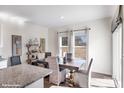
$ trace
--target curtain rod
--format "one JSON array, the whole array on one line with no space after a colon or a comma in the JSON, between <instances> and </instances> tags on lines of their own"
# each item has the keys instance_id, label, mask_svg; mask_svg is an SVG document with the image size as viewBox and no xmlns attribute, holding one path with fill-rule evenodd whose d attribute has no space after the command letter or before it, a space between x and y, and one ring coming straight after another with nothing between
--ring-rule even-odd
<instances>
[{"instance_id":1,"label":"curtain rod","mask_svg":"<svg viewBox=\"0 0 124 93\"><path fill-rule=\"evenodd\" d=\"M91 30L91 28L83 28L85 29L81 29L73 30L69 30L72 32L80 31L85 30ZM62 32L56 32L59 33L67 33L68 31L64 31Z\"/></svg>"}]
</instances>

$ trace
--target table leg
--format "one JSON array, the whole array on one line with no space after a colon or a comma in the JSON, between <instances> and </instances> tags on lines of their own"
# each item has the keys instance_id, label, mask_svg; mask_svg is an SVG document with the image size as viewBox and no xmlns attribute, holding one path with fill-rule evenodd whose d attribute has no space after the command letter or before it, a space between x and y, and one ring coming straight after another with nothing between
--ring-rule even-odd
<instances>
[{"instance_id":1,"label":"table leg","mask_svg":"<svg viewBox=\"0 0 124 93\"><path fill-rule=\"evenodd\" d=\"M74 75L74 70L71 70L70 72L69 85L70 87L74 87L74 78L73 73Z\"/></svg>"}]
</instances>

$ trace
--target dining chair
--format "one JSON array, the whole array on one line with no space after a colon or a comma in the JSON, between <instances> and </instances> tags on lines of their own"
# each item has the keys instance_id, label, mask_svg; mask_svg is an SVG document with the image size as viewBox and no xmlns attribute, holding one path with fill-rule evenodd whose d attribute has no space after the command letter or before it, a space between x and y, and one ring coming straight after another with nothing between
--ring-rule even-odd
<instances>
[{"instance_id":1,"label":"dining chair","mask_svg":"<svg viewBox=\"0 0 124 93\"><path fill-rule=\"evenodd\" d=\"M51 52L45 52L45 58L49 57L50 55L51 57Z\"/></svg>"},{"instance_id":2,"label":"dining chair","mask_svg":"<svg viewBox=\"0 0 124 93\"><path fill-rule=\"evenodd\" d=\"M80 87L85 88L89 88L90 86L91 73L92 63L93 62L93 58L92 57L88 66L87 70L81 70L77 72L74 73L74 83Z\"/></svg>"},{"instance_id":3,"label":"dining chair","mask_svg":"<svg viewBox=\"0 0 124 93\"><path fill-rule=\"evenodd\" d=\"M37 66L41 67L45 67L46 66L42 63L45 59L45 53L37 53Z\"/></svg>"},{"instance_id":4,"label":"dining chair","mask_svg":"<svg viewBox=\"0 0 124 93\"><path fill-rule=\"evenodd\" d=\"M13 56L10 58L11 62L11 66L17 65L21 64L21 61L20 56Z\"/></svg>"},{"instance_id":5,"label":"dining chair","mask_svg":"<svg viewBox=\"0 0 124 93\"><path fill-rule=\"evenodd\" d=\"M52 74L50 74L49 82L55 84L59 85L60 83L65 81L66 75L66 70L64 69L60 69L59 66L57 57L49 57L47 58L46 59L47 63L48 61L49 68L53 70Z\"/></svg>"},{"instance_id":6,"label":"dining chair","mask_svg":"<svg viewBox=\"0 0 124 93\"><path fill-rule=\"evenodd\" d=\"M67 61L71 61L72 59L72 53L66 53L66 56L65 54Z\"/></svg>"}]
</instances>

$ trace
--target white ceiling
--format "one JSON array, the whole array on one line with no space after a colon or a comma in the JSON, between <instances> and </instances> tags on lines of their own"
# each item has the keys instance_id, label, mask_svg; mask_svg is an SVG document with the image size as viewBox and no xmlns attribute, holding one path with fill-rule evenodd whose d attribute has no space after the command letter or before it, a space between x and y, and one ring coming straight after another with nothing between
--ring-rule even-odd
<instances>
[{"instance_id":1,"label":"white ceiling","mask_svg":"<svg viewBox=\"0 0 124 93\"><path fill-rule=\"evenodd\" d=\"M109 5L0 5L0 12L4 12L9 13L22 17L27 18L29 21L30 22L38 24L43 26L52 27L56 27L70 24L77 23L85 21L93 20L108 17L112 17L115 11L115 6ZM65 18L63 20L59 18L62 16Z\"/></svg>"}]
</instances>

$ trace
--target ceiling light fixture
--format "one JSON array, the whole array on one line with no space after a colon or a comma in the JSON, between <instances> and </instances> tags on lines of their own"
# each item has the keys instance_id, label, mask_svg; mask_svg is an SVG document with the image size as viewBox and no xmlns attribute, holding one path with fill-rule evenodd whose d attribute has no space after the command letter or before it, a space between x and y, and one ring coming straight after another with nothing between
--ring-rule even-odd
<instances>
[{"instance_id":1,"label":"ceiling light fixture","mask_svg":"<svg viewBox=\"0 0 124 93\"><path fill-rule=\"evenodd\" d=\"M64 18L64 16L61 16L60 19L63 20Z\"/></svg>"}]
</instances>

